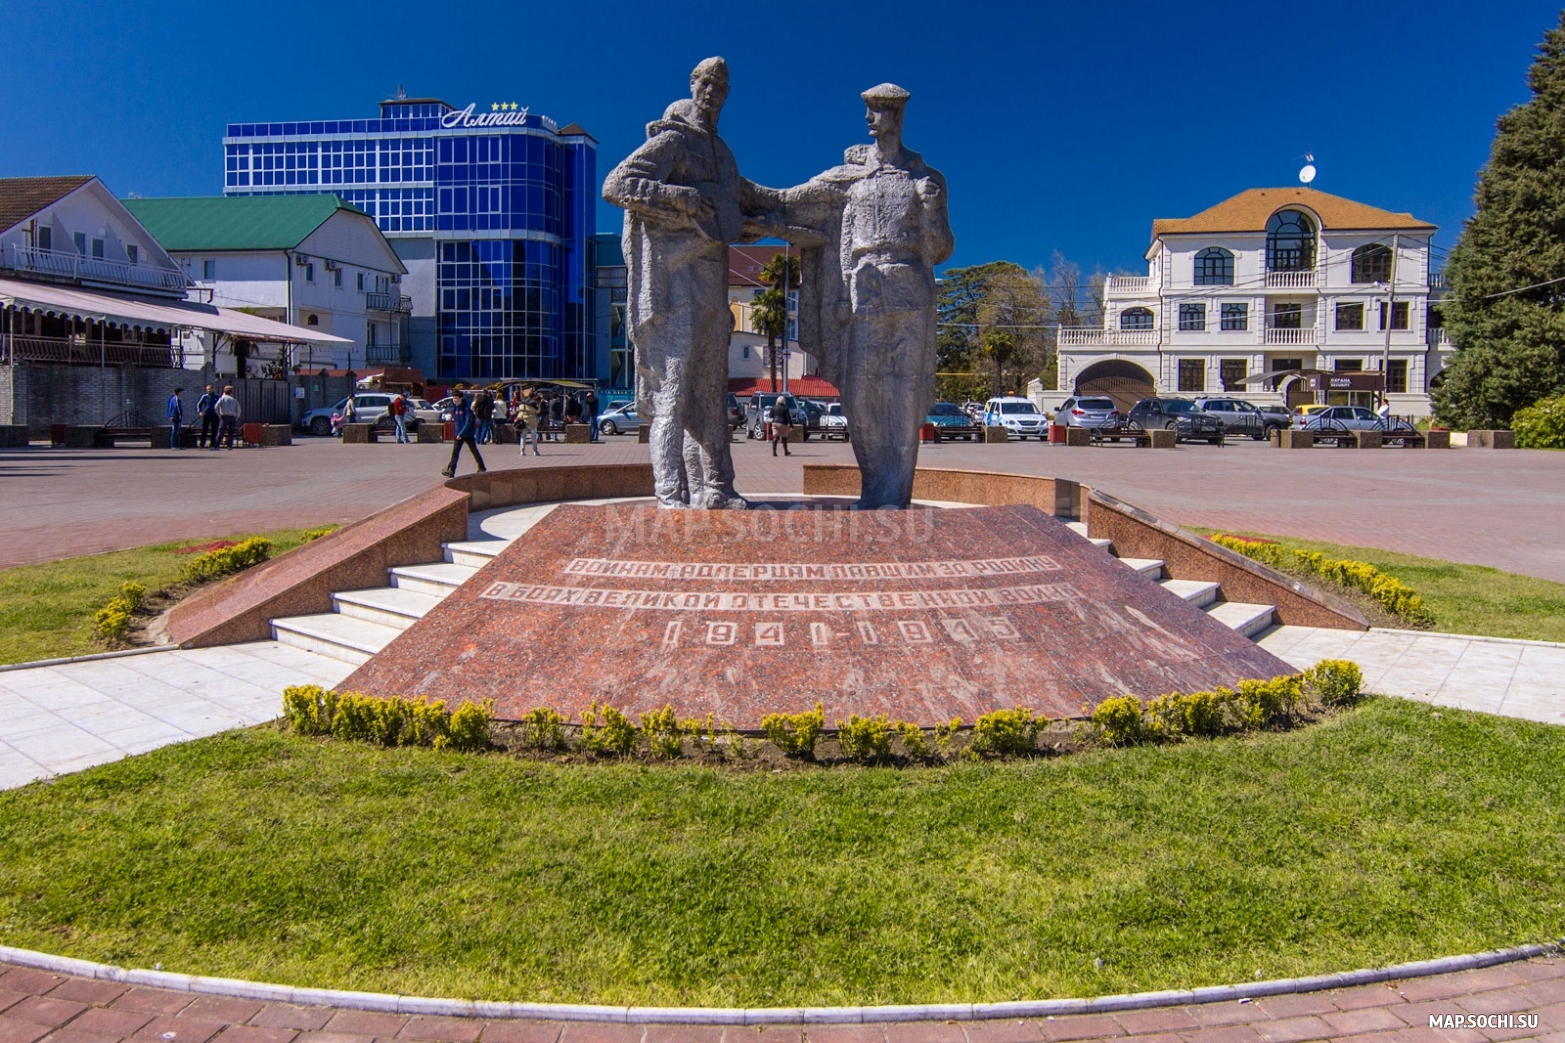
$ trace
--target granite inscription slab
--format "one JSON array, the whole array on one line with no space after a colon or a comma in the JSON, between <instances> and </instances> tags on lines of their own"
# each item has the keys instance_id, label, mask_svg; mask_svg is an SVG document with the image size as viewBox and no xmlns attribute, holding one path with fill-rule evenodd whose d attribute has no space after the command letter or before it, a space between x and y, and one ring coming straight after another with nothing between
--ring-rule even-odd
<instances>
[{"instance_id":1,"label":"granite inscription slab","mask_svg":"<svg viewBox=\"0 0 1565 1043\"><path fill-rule=\"evenodd\" d=\"M814 509L678 513L623 505L562 505L345 681L341 689L444 699L494 699L501 718L516 718L541 705L573 716L597 700L636 714L672 705L682 718L707 714L741 729L755 729L766 712L800 712L821 701L830 720L880 712L927 725L1022 705L1058 718L1125 691L1150 696L1290 672L1286 664L1070 531L1059 520L1028 506L870 512Z\"/></svg>"}]
</instances>

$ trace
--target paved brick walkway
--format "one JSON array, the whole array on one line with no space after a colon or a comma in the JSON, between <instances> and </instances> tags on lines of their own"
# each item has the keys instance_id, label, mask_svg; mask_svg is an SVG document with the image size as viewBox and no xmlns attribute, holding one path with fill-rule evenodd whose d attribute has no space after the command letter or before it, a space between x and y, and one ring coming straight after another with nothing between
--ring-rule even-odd
<instances>
[{"instance_id":1,"label":"paved brick walkway","mask_svg":"<svg viewBox=\"0 0 1565 1043\"><path fill-rule=\"evenodd\" d=\"M923 448L924 465L1055 475L1086 482L1178 523L1297 536L1384 548L1480 564L1565 582L1565 544L1557 539L1558 519L1565 514L1565 454L1540 451L1281 451L1253 443L1152 452L1123 447L1069 448L1029 442L998 445L951 443ZM354 520L435 484L450 450L434 445L345 446L332 439L303 438L290 448L209 453L142 450L84 451L35 449L0 452L0 468L7 494L0 506L0 567L174 539ZM794 447L793 456L773 458L765 444L740 441L733 446L740 489L755 492L798 492L805 462L852 462L851 446L814 442ZM490 467L643 461L647 450L626 436L592 446L545 445L543 457L519 459L514 446L484 448Z\"/></svg>"},{"instance_id":2,"label":"paved brick walkway","mask_svg":"<svg viewBox=\"0 0 1565 1043\"><path fill-rule=\"evenodd\" d=\"M901 1023L885 1025L725 1027L505 1021L400 1015L288 1005L177 992L75 978L0 963L0 1043L378 1043L382 1041L441 1041L445 1043L723 1043L760 1040L766 1043L1034 1043L1126 1039L1141 1043L1303 1043L1320 1039L1364 1043L1483 1043L1516 1038L1565 1043L1565 959L1539 959L1478 970L1335 991L1283 995L1258 1000L1156 1008L1115 1014L978 1022ZM1536 1014L1537 1028L1431 1029L1430 1016L1499 1015Z\"/></svg>"}]
</instances>

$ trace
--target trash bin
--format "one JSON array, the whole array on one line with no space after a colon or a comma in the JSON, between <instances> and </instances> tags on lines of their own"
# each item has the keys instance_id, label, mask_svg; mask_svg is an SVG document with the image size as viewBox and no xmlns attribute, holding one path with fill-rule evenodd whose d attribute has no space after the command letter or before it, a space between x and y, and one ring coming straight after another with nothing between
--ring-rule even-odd
<instances>
[{"instance_id":1,"label":"trash bin","mask_svg":"<svg viewBox=\"0 0 1565 1043\"><path fill-rule=\"evenodd\" d=\"M1067 426L1060 424L1051 423L1049 429L1049 437L1048 439L1050 444L1065 444L1067 440Z\"/></svg>"},{"instance_id":2,"label":"trash bin","mask_svg":"<svg viewBox=\"0 0 1565 1043\"><path fill-rule=\"evenodd\" d=\"M936 426L932 423L925 423L919 427L919 437L921 442L937 442Z\"/></svg>"},{"instance_id":3,"label":"trash bin","mask_svg":"<svg viewBox=\"0 0 1565 1043\"><path fill-rule=\"evenodd\" d=\"M455 432L456 426L454 421L445 421L443 424L443 434L445 442L451 442L455 440L456 436Z\"/></svg>"}]
</instances>

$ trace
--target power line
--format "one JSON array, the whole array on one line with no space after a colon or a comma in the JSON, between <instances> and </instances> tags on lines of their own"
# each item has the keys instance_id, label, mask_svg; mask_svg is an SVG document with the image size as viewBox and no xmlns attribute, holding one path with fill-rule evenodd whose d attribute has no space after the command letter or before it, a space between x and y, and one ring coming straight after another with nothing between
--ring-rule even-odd
<instances>
[{"instance_id":1,"label":"power line","mask_svg":"<svg viewBox=\"0 0 1565 1043\"><path fill-rule=\"evenodd\" d=\"M1478 299L1483 300L1493 299L1521 293L1530 290L1565 282L1565 276L1543 282L1483 296Z\"/></svg>"}]
</instances>

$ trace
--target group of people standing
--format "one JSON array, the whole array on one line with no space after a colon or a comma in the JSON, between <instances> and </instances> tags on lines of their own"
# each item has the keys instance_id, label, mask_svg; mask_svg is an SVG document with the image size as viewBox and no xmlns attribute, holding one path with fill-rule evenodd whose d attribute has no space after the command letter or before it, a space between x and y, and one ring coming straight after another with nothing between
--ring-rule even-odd
<instances>
[{"instance_id":1,"label":"group of people standing","mask_svg":"<svg viewBox=\"0 0 1565 1043\"><path fill-rule=\"evenodd\" d=\"M200 424L195 447L218 450L222 441L226 438L226 448L232 450L239 433L239 422L242 411L239 402L233 395L233 386L224 386L221 395L214 394L213 385L207 385L195 408ZM166 404L166 419L170 428L170 449L182 451L184 422L183 387L176 387Z\"/></svg>"},{"instance_id":2,"label":"group of people standing","mask_svg":"<svg viewBox=\"0 0 1565 1043\"><path fill-rule=\"evenodd\" d=\"M538 444L545 439L559 440L566 424L588 423L591 442L600 440L597 426L599 402L595 392L589 388L581 397L560 392L547 396L538 388L524 395L518 387L504 406L503 416L518 431L521 455L525 456L530 445L534 456L541 455ZM480 473L487 470L477 446L494 442L494 424L500 403L492 391L470 392L458 389L453 391L452 422L454 426L454 443L450 462L441 474L453 478L464 444L468 449Z\"/></svg>"}]
</instances>

